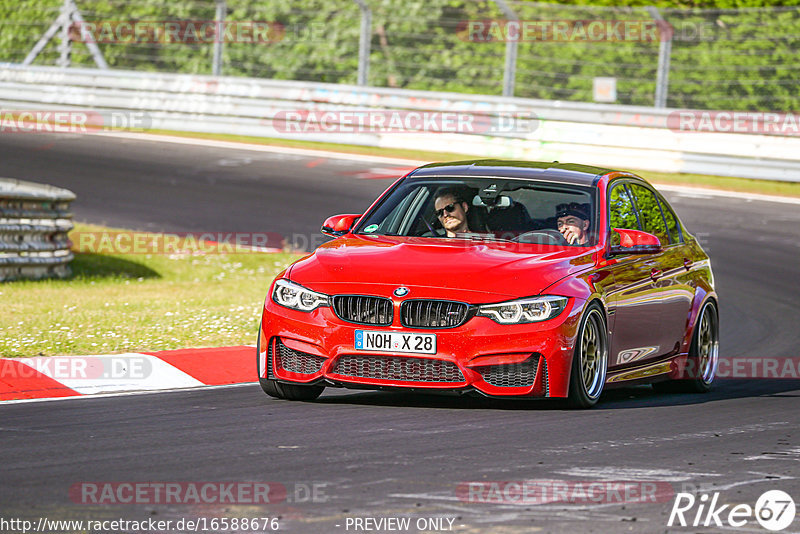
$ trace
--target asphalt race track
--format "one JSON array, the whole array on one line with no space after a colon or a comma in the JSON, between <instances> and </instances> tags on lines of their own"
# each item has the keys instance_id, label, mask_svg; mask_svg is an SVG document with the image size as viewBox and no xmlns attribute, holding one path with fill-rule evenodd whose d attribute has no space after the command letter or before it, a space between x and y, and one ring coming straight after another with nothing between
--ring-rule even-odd
<instances>
[{"instance_id":1,"label":"asphalt race track","mask_svg":"<svg viewBox=\"0 0 800 534\"><path fill-rule=\"evenodd\" d=\"M280 531L301 533L386 532L390 530L357 529L356 518L412 517L412 533L417 519L444 519L425 523L421 531L507 534L527 532L767 532L751 517L745 527L666 527L676 491L720 492L719 503L754 505L763 491L779 489L800 500L800 379L721 380L708 395L657 395L648 387L609 391L594 410L572 412L553 402L511 403L473 398L327 390L317 402L297 403L269 399L255 386L4 405L0 407L0 506L4 517L132 520L231 517L279 517ZM76 191L76 220L128 228L170 231L275 231L287 236L315 235L326 215L361 212L392 180L374 178L376 164L95 136L27 135L0 137L0 176L50 183ZM800 205L666 193L689 230L699 237L712 258L721 300L721 357L797 357L800 308ZM68 492L75 483L90 482L254 481L285 485L289 498L266 505L228 504L91 505L74 501ZM563 503L473 502L457 491L460 483L522 480L597 481L636 481L668 488L646 503L594 502ZM800 532L799 518L785 532ZM696 507L685 515L694 520Z\"/></svg>"}]
</instances>

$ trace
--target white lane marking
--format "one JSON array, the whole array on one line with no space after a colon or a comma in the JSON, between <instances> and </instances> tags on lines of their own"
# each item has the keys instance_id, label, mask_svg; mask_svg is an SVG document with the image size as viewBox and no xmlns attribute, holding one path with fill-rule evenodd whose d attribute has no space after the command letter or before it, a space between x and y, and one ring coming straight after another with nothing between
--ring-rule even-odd
<instances>
[{"instance_id":1,"label":"white lane marking","mask_svg":"<svg viewBox=\"0 0 800 534\"><path fill-rule=\"evenodd\" d=\"M676 442L680 441L704 439L737 434L755 433L773 429L790 424L787 420L768 423L757 423L736 427L727 428L720 430L706 431L665 436L644 436L626 440L612 440L570 444L557 448L537 449L537 452L547 454L560 454L572 452L582 452L586 450L603 450L623 447L628 448L635 446L647 446L665 442Z\"/></svg>"},{"instance_id":2,"label":"white lane marking","mask_svg":"<svg viewBox=\"0 0 800 534\"><path fill-rule=\"evenodd\" d=\"M640 469L619 467L602 466L604 467L574 467L569 469L553 471L558 474L575 477L587 477L592 480L602 480L651 481L655 480L669 482L681 482L693 478L722 476L715 473L701 473L678 471L674 471L663 469Z\"/></svg>"},{"instance_id":3,"label":"white lane marking","mask_svg":"<svg viewBox=\"0 0 800 534\"><path fill-rule=\"evenodd\" d=\"M769 473L762 473L748 472L748 474L759 475L759 478L720 485L715 484L711 489L714 491L725 491L737 487L747 485L770 482L775 482L785 480L795 480L795 477Z\"/></svg>"},{"instance_id":4,"label":"white lane marking","mask_svg":"<svg viewBox=\"0 0 800 534\"><path fill-rule=\"evenodd\" d=\"M0 401L0 406L8 404L13 404L45 402L68 401L129 396L148 395L172 392L189 392L212 389L224 389L256 385L258 382L246 382L242 383L217 385L203 385L195 387L179 388L174 388L159 390L137 391L131 391L101 394L84 395L65 397L56 397L10 400Z\"/></svg>"},{"instance_id":5,"label":"white lane marking","mask_svg":"<svg viewBox=\"0 0 800 534\"><path fill-rule=\"evenodd\" d=\"M746 461L761 460L787 460L800 461L800 448L794 448L790 449L786 449L781 451L770 452L772 451L765 452L760 455L749 456L742 459Z\"/></svg>"},{"instance_id":6,"label":"white lane marking","mask_svg":"<svg viewBox=\"0 0 800 534\"><path fill-rule=\"evenodd\" d=\"M253 162L252 158L248 157L244 157L240 158L227 158L218 160L217 165L225 167L236 167L249 165Z\"/></svg>"},{"instance_id":7,"label":"white lane marking","mask_svg":"<svg viewBox=\"0 0 800 534\"><path fill-rule=\"evenodd\" d=\"M29 363L24 358L17 361L36 370L69 388L83 395L129 391L158 390L203 386L202 382L164 361L154 356L136 353L126 353L114 355L82 356L63 357L59 359L69 358L84 359L92 368L82 373L68 373L75 376L62 376L56 367L38 367Z\"/></svg>"},{"instance_id":8,"label":"white lane marking","mask_svg":"<svg viewBox=\"0 0 800 534\"><path fill-rule=\"evenodd\" d=\"M780 196L719 190L706 188L666 184L652 183L656 188L663 191L671 191L686 197L702 199L713 197L720 197L735 198L750 201L758 201L771 202L800 205L800 198Z\"/></svg>"}]
</instances>

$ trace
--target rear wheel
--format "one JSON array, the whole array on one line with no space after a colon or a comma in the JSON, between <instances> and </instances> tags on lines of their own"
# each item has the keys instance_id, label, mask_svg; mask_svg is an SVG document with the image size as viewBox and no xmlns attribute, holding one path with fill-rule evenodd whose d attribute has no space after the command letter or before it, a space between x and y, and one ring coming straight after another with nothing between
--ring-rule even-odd
<instances>
[{"instance_id":1,"label":"rear wheel","mask_svg":"<svg viewBox=\"0 0 800 534\"><path fill-rule=\"evenodd\" d=\"M572 365L568 401L571 406L577 408L589 408L596 404L604 388L607 369L608 352L607 333L604 316L598 305L591 303L582 319L578 331Z\"/></svg>"},{"instance_id":2,"label":"rear wheel","mask_svg":"<svg viewBox=\"0 0 800 534\"><path fill-rule=\"evenodd\" d=\"M281 383L273 379L263 378L260 375L261 371L259 358L261 353L260 346L260 334L257 343L257 371L261 388L269 396L280 399L293 400L313 400L319 397L325 388L324 386L298 385Z\"/></svg>"},{"instance_id":3,"label":"rear wheel","mask_svg":"<svg viewBox=\"0 0 800 534\"><path fill-rule=\"evenodd\" d=\"M719 325L717 309L713 301L707 301L701 310L693 335L687 362L687 373L691 378L675 380L653 384L654 389L660 392L679 392L702 393L709 391L715 377L718 363L719 351Z\"/></svg>"}]
</instances>

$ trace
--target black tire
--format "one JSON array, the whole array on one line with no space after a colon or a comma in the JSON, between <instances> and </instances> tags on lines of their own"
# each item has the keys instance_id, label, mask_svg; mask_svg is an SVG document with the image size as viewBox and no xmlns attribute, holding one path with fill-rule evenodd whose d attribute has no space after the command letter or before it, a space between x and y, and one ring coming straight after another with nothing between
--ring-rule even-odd
<instances>
[{"instance_id":1,"label":"black tire","mask_svg":"<svg viewBox=\"0 0 800 534\"><path fill-rule=\"evenodd\" d=\"M319 397L325 388L325 386L315 385L300 385L281 383L273 380L274 385L279 393L279 398L298 401L308 401L313 400Z\"/></svg>"},{"instance_id":2,"label":"black tire","mask_svg":"<svg viewBox=\"0 0 800 534\"><path fill-rule=\"evenodd\" d=\"M259 383L263 391L268 395L275 398L289 400L298 400L300 401L313 400L319 397L325 388L324 386L311 386L305 385L283 384L273 379L262 378L260 375L260 334L257 341L256 361L257 365L257 375L259 378Z\"/></svg>"},{"instance_id":3,"label":"black tire","mask_svg":"<svg viewBox=\"0 0 800 534\"><path fill-rule=\"evenodd\" d=\"M571 407L583 409L593 407L598 401L604 388L607 370L608 358L608 339L605 318L601 308L596 303L592 303L587 308L581 320L576 338L571 370L568 398L568 403Z\"/></svg>"},{"instance_id":4,"label":"black tire","mask_svg":"<svg viewBox=\"0 0 800 534\"><path fill-rule=\"evenodd\" d=\"M275 380L260 378L259 376L259 383L263 391L268 395L275 398L284 398L281 392L278 391L277 387L277 383Z\"/></svg>"},{"instance_id":5,"label":"black tire","mask_svg":"<svg viewBox=\"0 0 800 534\"><path fill-rule=\"evenodd\" d=\"M703 306L698 316L693 334L688 357L687 372L690 378L665 381L653 384L653 388L658 392L669 393L705 393L710 391L716 372L719 350L719 324L717 308L713 301L709 300Z\"/></svg>"}]
</instances>

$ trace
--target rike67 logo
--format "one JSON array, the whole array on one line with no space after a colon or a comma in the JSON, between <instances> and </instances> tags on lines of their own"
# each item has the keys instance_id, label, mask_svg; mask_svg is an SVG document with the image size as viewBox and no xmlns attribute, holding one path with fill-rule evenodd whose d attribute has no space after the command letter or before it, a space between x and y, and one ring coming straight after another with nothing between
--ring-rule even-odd
<instances>
[{"instance_id":1,"label":"rike67 logo","mask_svg":"<svg viewBox=\"0 0 800 534\"><path fill-rule=\"evenodd\" d=\"M715 492L711 495L704 493L697 497L693 494L681 492L676 495L667 525L671 527L676 526L707 527L711 526L744 527L753 520L757 521L762 527L770 531L781 531L787 528L794 520L796 513L796 508L793 499L785 492L778 490L770 490L760 496L753 507L748 504L723 504L719 502L720 492Z\"/></svg>"}]
</instances>

